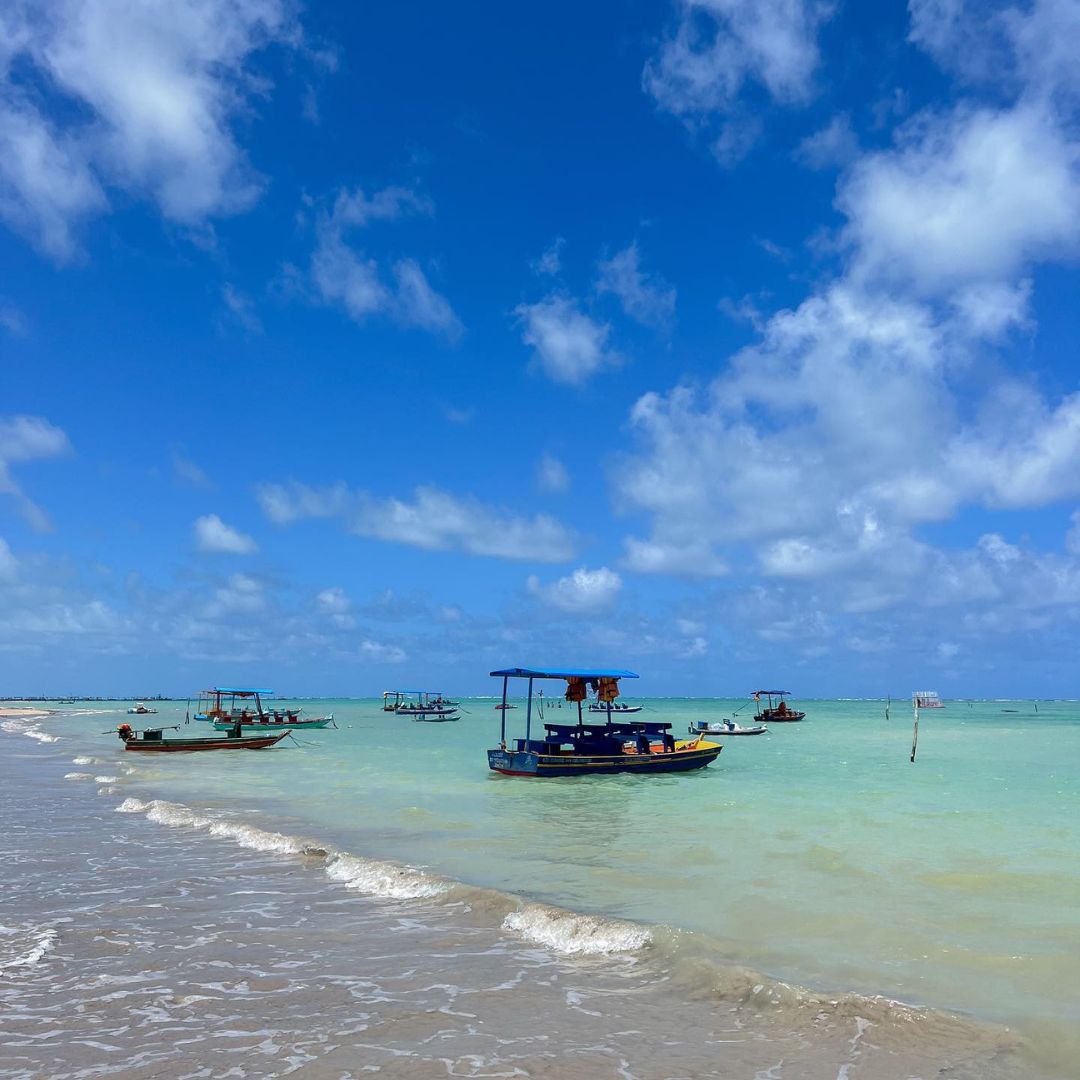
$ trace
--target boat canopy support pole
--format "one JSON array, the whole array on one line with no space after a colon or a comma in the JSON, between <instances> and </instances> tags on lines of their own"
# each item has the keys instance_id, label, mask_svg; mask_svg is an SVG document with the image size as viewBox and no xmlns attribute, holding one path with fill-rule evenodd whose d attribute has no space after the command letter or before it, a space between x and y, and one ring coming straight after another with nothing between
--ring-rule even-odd
<instances>
[{"instance_id":1,"label":"boat canopy support pole","mask_svg":"<svg viewBox=\"0 0 1080 1080\"><path fill-rule=\"evenodd\" d=\"M506 737L505 733L506 727L506 711L508 683L508 676L504 676L503 681L501 715L501 722L500 739L503 749L505 749L506 743Z\"/></svg>"},{"instance_id":2,"label":"boat canopy support pole","mask_svg":"<svg viewBox=\"0 0 1080 1080\"><path fill-rule=\"evenodd\" d=\"M531 721L533 690L533 684L534 680L531 676L528 681L527 723L526 724L526 747L531 740Z\"/></svg>"}]
</instances>

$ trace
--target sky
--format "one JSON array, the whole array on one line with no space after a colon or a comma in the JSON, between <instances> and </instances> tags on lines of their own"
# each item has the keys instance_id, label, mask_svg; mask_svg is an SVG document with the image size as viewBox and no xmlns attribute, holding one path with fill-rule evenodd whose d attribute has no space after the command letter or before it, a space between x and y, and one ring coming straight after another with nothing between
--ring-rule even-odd
<instances>
[{"instance_id":1,"label":"sky","mask_svg":"<svg viewBox=\"0 0 1080 1080\"><path fill-rule=\"evenodd\" d=\"M283 694L365 696L398 685L493 693L489 670L510 665L614 665L639 672L641 694L736 696L778 682L801 696L900 696L929 687L946 696L1075 697L1080 616L1080 369L1076 354L1080 236L1080 1L851 3L810 0L613 0L609 3L348 5L264 0L6 0L0 21L0 694L186 694L213 683L270 685Z\"/></svg>"}]
</instances>

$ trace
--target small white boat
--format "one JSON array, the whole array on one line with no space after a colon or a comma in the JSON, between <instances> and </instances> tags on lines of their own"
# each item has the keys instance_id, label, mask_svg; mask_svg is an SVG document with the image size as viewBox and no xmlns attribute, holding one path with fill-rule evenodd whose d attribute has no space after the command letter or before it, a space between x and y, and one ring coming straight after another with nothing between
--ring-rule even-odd
<instances>
[{"instance_id":1,"label":"small white boat","mask_svg":"<svg viewBox=\"0 0 1080 1080\"><path fill-rule=\"evenodd\" d=\"M147 715L156 714L158 710L154 708L149 708L143 702L139 702L127 710L127 714L132 715Z\"/></svg>"},{"instance_id":2,"label":"small white boat","mask_svg":"<svg viewBox=\"0 0 1080 1080\"><path fill-rule=\"evenodd\" d=\"M732 719L724 719L718 722L697 721L689 727L689 733L693 735L723 735L732 736L755 735L766 733L768 729L766 725L760 724L750 727L743 727L739 725Z\"/></svg>"}]
</instances>

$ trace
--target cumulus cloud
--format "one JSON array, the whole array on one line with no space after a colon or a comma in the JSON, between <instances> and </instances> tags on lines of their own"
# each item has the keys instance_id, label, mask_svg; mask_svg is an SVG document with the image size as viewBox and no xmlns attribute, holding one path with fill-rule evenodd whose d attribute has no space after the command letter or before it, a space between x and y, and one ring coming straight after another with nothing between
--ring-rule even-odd
<instances>
[{"instance_id":1,"label":"cumulus cloud","mask_svg":"<svg viewBox=\"0 0 1080 1080\"><path fill-rule=\"evenodd\" d=\"M1029 378L1001 374L992 382L971 378L974 362L1030 324L1031 269L1038 263L1075 257L1080 250L1080 153L1065 106L1074 70L1037 75L1021 43L1064 19L1059 3L1040 0L1027 9L1001 9L994 31L1013 56L992 106L967 101L948 110L923 112L900 126L892 146L854 157L838 181L837 205L844 214L841 273L793 308L759 321L760 342L734 355L706 389L687 385L641 397L630 416L644 452L625 458L614 474L617 507L651 516L650 536L628 538L622 567L643 572L709 574L735 557L764 578L796 588L843 582L835 602L842 611L867 613L903 603L920 582L936 581L939 593L974 603L1005 592L1003 567L1028 566L1028 582L1044 576L1054 596L1070 595L1072 570L1020 552L1003 562L1001 540L988 537L964 557L936 551L916 537L920 525L950 520L964 507L1029 508L1080 498L1080 474L1069 465L1080 456L1080 393L1042 394ZM916 37L940 57L973 30L961 4L913 3ZM811 148L834 147L844 129L836 128Z\"/></svg>"},{"instance_id":2,"label":"cumulus cloud","mask_svg":"<svg viewBox=\"0 0 1080 1080\"><path fill-rule=\"evenodd\" d=\"M558 459L549 454L545 454L541 459L537 469L537 482L539 489L543 492L551 494L560 494L566 492L570 486L570 477L565 465Z\"/></svg>"},{"instance_id":3,"label":"cumulus cloud","mask_svg":"<svg viewBox=\"0 0 1080 1080\"><path fill-rule=\"evenodd\" d=\"M255 541L249 536L228 525L216 513L197 518L194 524L195 539L199 550L206 553L251 554L258 550Z\"/></svg>"},{"instance_id":4,"label":"cumulus cloud","mask_svg":"<svg viewBox=\"0 0 1080 1080\"><path fill-rule=\"evenodd\" d=\"M271 45L295 46L301 39L292 4L284 0L178 0L169 4L115 0L15 0L4 15L5 55L0 54L0 216L58 262L72 258L77 250L76 232L81 221L107 209L106 188L116 187L153 201L167 219L192 227L214 216L246 210L258 196L262 185L235 138L232 124L270 84L252 68L253 57ZM29 88L36 81L46 86L58 104L47 115Z\"/></svg>"},{"instance_id":5,"label":"cumulus cloud","mask_svg":"<svg viewBox=\"0 0 1080 1080\"><path fill-rule=\"evenodd\" d=\"M596 288L598 292L614 294L619 300L626 314L644 325L662 327L668 324L674 316L676 300L676 290L660 278L647 276L641 271L639 251L636 242L600 263Z\"/></svg>"},{"instance_id":6,"label":"cumulus cloud","mask_svg":"<svg viewBox=\"0 0 1080 1080\"><path fill-rule=\"evenodd\" d=\"M514 310L523 324L522 338L524 343L532 348L535 365L554 381L569 385L581 385L603 369L615 366L620 362L618 355L609 349L607 344L611 329L610 324L598 321L581 311L577 301L565 295L553 294L533 304L521 304Z\"/></svg>"},{"instance_id":7,"label":"cumulus cloud","mask_svg":"<svg viewBox=\"0 0 1080 1080\"><path fill-rule=\"evenodd\" d=\"M831 15L834 6L815 0L679 0L677 26L645 68L642 83L661 108L700 127L709 127L712 120L719 122L713 149L724 164L732 164L748 152L761 127L744 98L752 87L765 92L775 102L790 106L806 104L814 94L814 77L820 61L817 34L822 23Z\"/></svg>"},{"instance_id":8,"label":"cumulus cloud","mask_svg":"<svg viewBox=\"0 0 1080 1080\"><path fill-rule=\"evenodd\" d=\"M67 436L62 430L43 418L23 415L0 418L0 495L10 495L24 519L37 531L44 532L52 528L47 514L24 493L11 474L10 465L58 457L71 453L71 446Z\"/></svg>"},{"instance_id":9,"label":"cumulus cloud","mask_svg":"<svg viewBox=\"0 0 1080 1080\"><path fill-rule=\"evenodd\" d=\"M621 592L623 581L618 574L605 566L592 571L582 566L569 575L547 585L542 584L535 575L529 577L526 582L528 591L554 607L569 613L594 613L611 607Z\"/></svg>"},{"instance_id":10,"label":"cumulus cloud","mask_svg":"<svg viewBox=\"0 0 1080 1080\"><path fill-rule=\"evenodd\" d=\"M451 550L511 560L560 561L573 557L577 542L572 532L548 514L522 517L467 496L456 496L428 485L415 488L412 500L384 497L339 485L328 488L313 488L300 484L262 484L256 493L263 511L270 520L282 525L307 518L337 518L355 535L394 542L429 550Z\"/></svg>"},{"instance_id":11,"label":"cumulus cloud","mask_svg":"<svg viewBox=\"0 0 1080 1080\"><path fill-rule=\"evenodd\" d=\"M911 283L926 293L976 282L1010 279L1034 261L1075 254L1080 247L1080 148L1041 106L1020 105L1010 109L959 109L943 116L921 114L901 130L897 147L865 156L854 164L838 193L838 205L849 219L842 236L853 250L853 273Z\"/></svg>"},{"instance_id":12,"label":"cumulus cloud","mask_svg":"<svg viewBox=\"0 0 1080 1080\"><path fill-rule=\"evenodd\" d=\"M310 259L309 278L320 302L341 306L353 321L361 323L371 316L385 315L402 325L420 328L455 341L463 334L463 327L448 300L433 289L419 264L412 258L399 259L393 266L394 285L385 280L377 261L350 242L350 234L379 221L394 221L407 214L431 215L433 207L429 199L407 188L389 186L369 197L360 189L339 191L331 208L318 211L316 225L316 243Z\"/></svg>"}]
</instances>

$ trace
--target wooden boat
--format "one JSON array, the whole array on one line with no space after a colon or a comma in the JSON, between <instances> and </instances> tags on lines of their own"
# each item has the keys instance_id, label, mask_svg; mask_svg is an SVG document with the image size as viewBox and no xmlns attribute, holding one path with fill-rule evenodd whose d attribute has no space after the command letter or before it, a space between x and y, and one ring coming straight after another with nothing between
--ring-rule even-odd
<instances>
[{"instance_id":1,"label":"wooden boat","mask_svg":"<svg viewBox=\"0 0 1080 1080\"><path fill-rule=\"evenodd\" d=\"M718 756L723 746L698 738L678 741L670 734L671 723L613 719L617 711L605 709L606 721L585 723L582 707L591 686L605 706L610 705L618 694L618 680L639 677L634 673L621 670L511 668L491 672L491 676L503 678L502 705L506 705L509 678L528 679L528 689L525 737L508 742L506 736L506 709L502 711L499 746L488 751L489 769L505 775L531 777L554 777L625 773L648 775L691 770L706 766ZM578 724L543 723L543 737L532 738L533 682L546 679L561 679L567 682L566 700L578 706Z\"/></svg>"},{"instance_id":2,"label":"wooden boat","mask_svg":"<svg viewBox=\"0 0 1080 1080\"><path fill-rule=\"evenodd\" d=\"M754 718L759 724L766 723L796 722L805 719L806 713L791 708L784 699L791 692L776 690L760 690L754 692L752 696L754 701L758 703L758 710ZM767 706L761 706L762 695L767 699ZM779 700L774 706L774 697Z\"/></svg>"},{"instance_id":3,"label":"wooden boat","mask_svg":"<svg viewBox=\"0 0 1080 1080\"><path fill-rule=\"evenodd\" d=\"M637 713L643 710L643 706L638 705L634 706L625 704L611 703L611 713L621 715ZM594 702L589 705L588 710L591 713L605 713L608 711L607 707L604 703Z\"/></svg>"},{"instance_id":4,"label":"wooden boat","mask_svg":"<svg viewBox=\"0 0 1080 1080\"><path fill-rule=\"evenodd\" d=\"M272 747L288 735L288 731L249 737L241 734L239 725L234 725L227 735L220 737L165 737L162 729L144 729L138 732L126 724L122 724L115 730L123 742L125 751L166 752L183 752L229 750L257 750Z\"/></svg>"},{"instance_id":5,"label":"wooden boat","mask_svg":"<svg viewBox=\"0 0 1080 1080\"><path fill-rule=\"evenodd\" d=\"M688 729L690 734L695 735L744 736L764 734L769 730L763 723L750 727L742 727L731 719L724 719L718 722L696 721Z\"/></svg>"},{"instance_id":6,"label":"wooden boat","mask_svg":"<svg viewBox=\"0 0 1080 1080\"><path fill-rule=\"evenodd\" d=\"M333 713L323 717L300 719L302 708L283 708L266 704L262 697L274 694L272 690L263 688L218 687L200 692L194 720L213 723L218 730L224 730L239 720L244 726L262 730L268 727L324 728L333 722Z\"/></svg>"},{"instance_id":7,"label":"wooden boat","mask_svg":"<svg viewBox=\"0 0 1080 1080\"><path fill-rule=\"evenodd\" d=\"M457 706L443 697L439 691L396 691L401 700L394 710L396 715L407 717L419 722L447 722L459 720Z\"/></svg>"}]
</instances>

